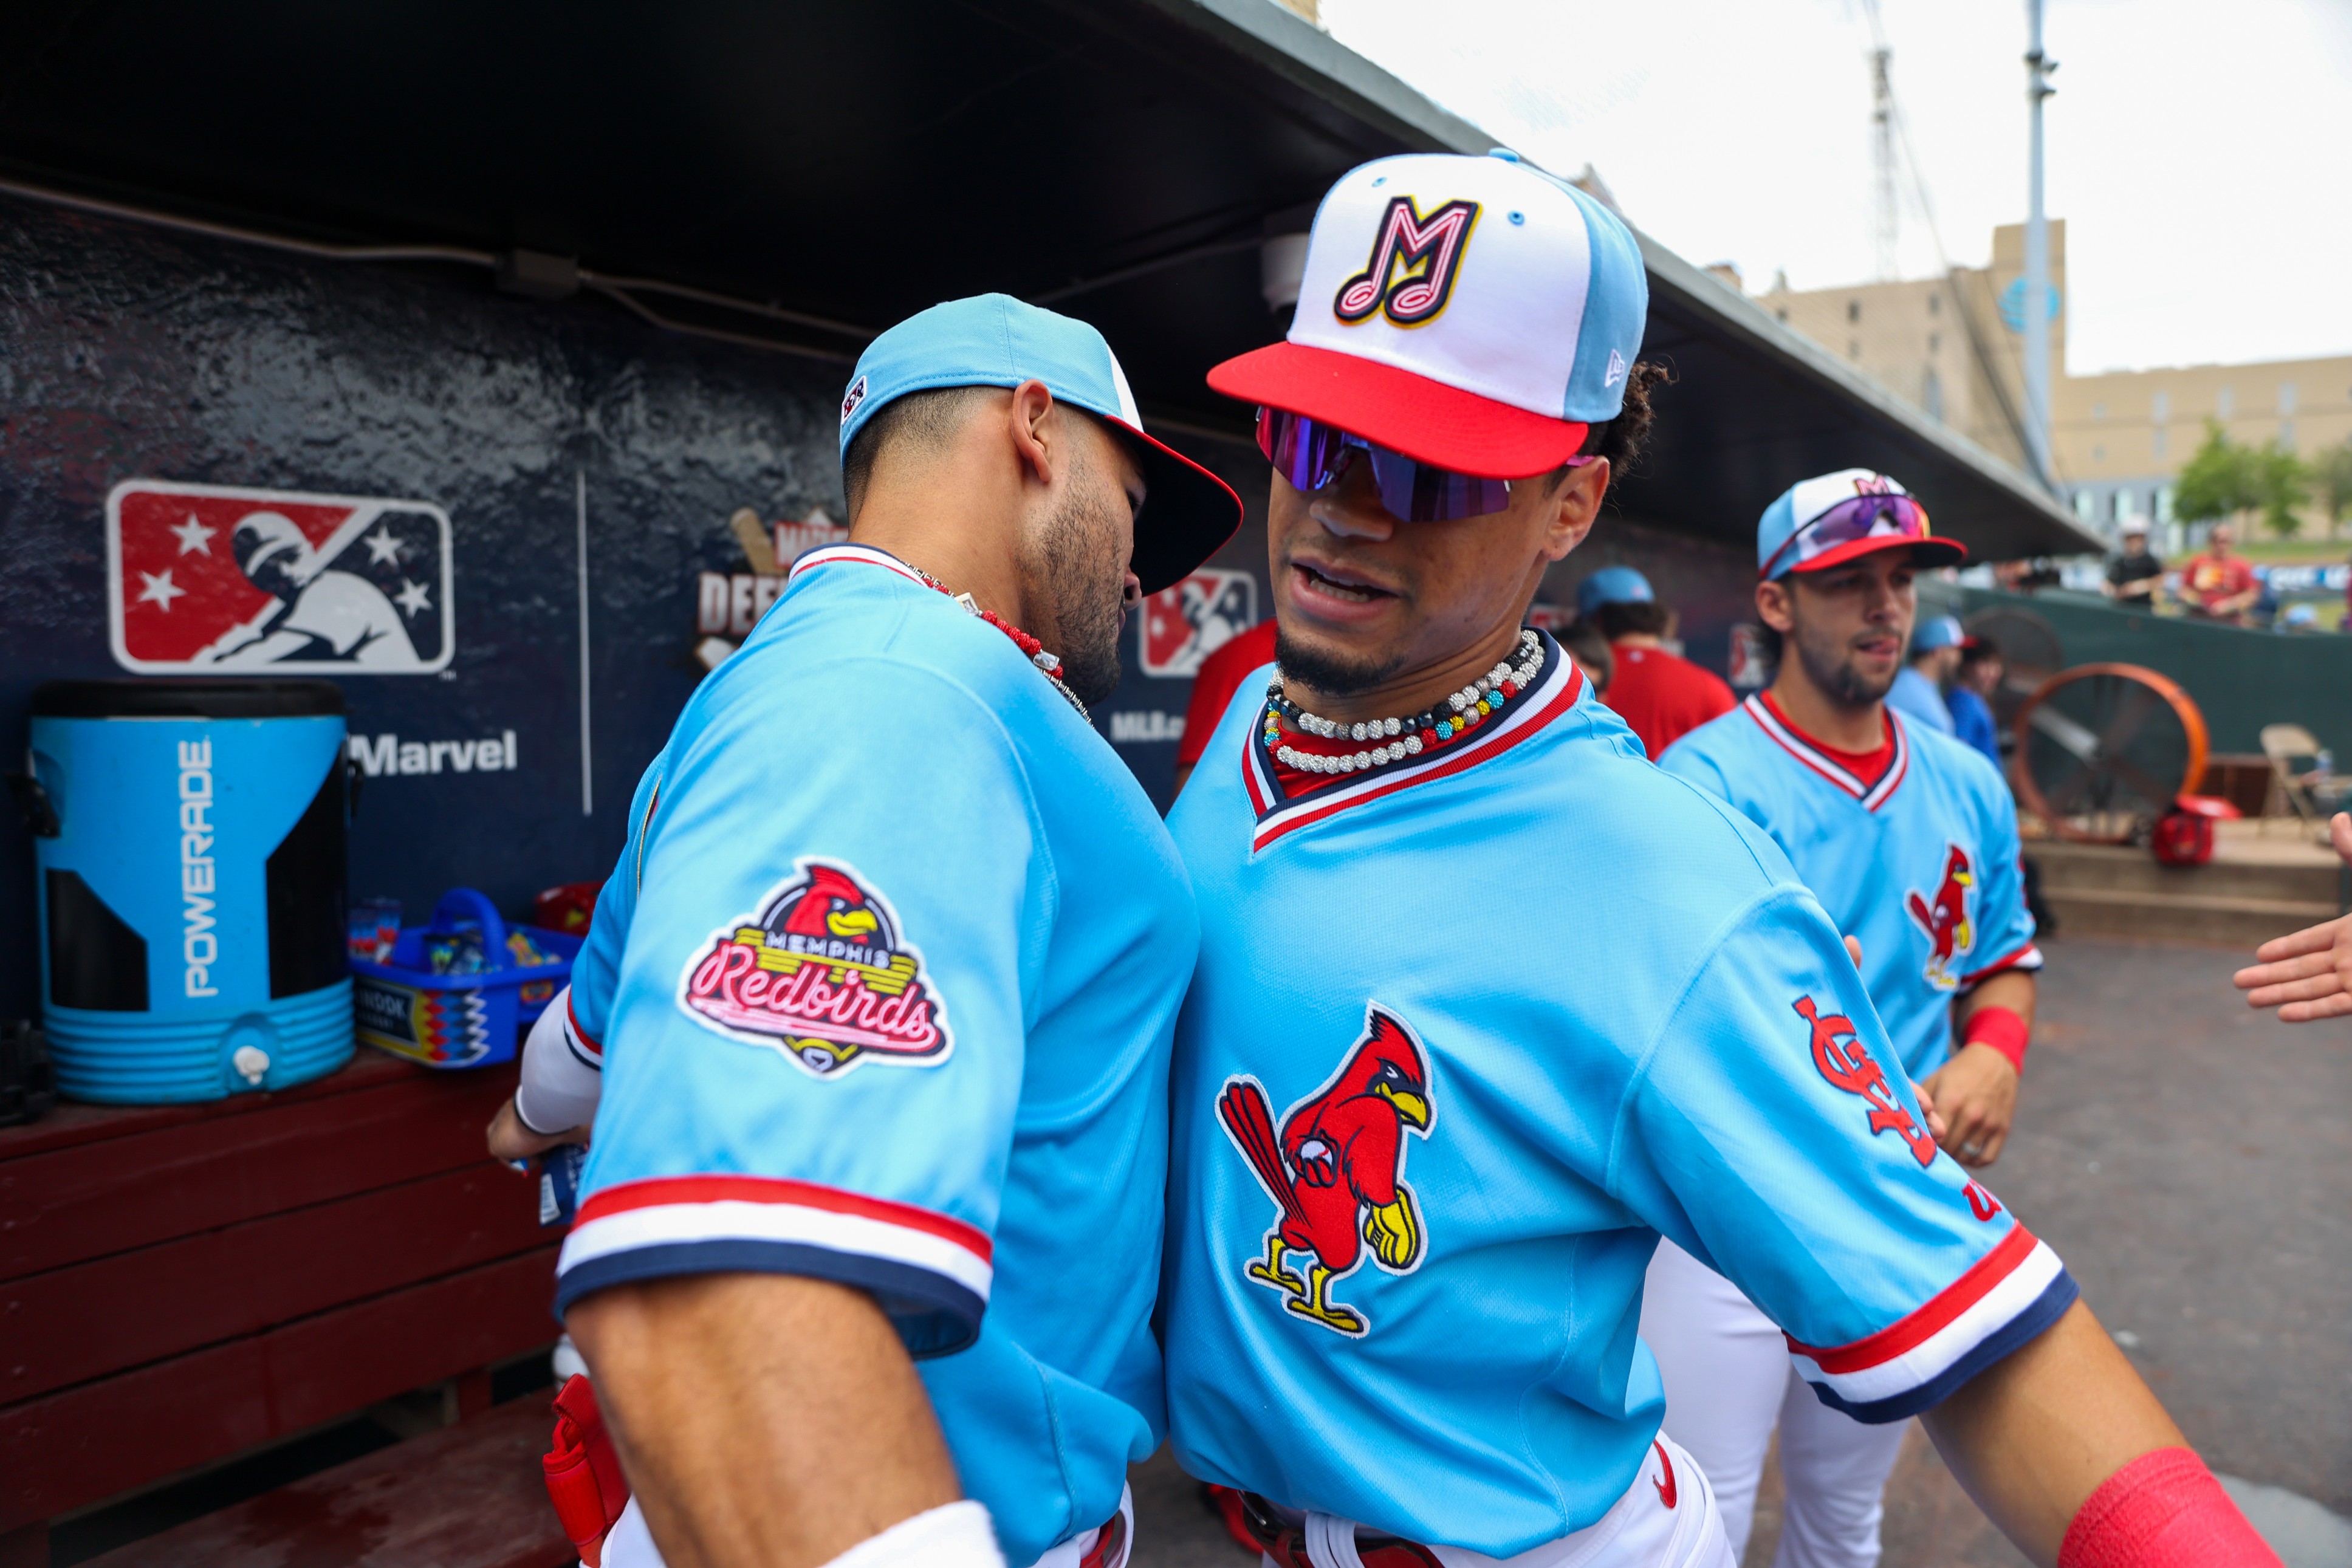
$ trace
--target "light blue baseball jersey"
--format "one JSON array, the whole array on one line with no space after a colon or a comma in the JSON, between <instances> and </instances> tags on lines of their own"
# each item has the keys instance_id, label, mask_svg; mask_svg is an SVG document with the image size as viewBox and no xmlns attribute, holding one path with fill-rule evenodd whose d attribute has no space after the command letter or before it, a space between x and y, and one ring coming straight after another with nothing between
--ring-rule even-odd
<instances>
[{"instance_id":1,"label":"light blue baseball jersey","mask_svg":"<svg viewBox=\"0 0 2352 1568\"><path fill-rule=\"evenodd\" d=\"M1894 755L1878 779L1869 781L1794 727L1760 693L1670 747L1660 766L1720 797L1771 836L1840 930L1860 940L1867 988L1911 1078L1924 1080L1950 1056L1953 996L2003 970L2040 968L2034 923L2025 904L2016 810L1997 768L1963 743L1887 713Z\"/></svg>"},{"instance_id":2,"label":"light blue baseball jersey","mask_svg":"<svg viewBox=\"0 0 2352 1568\"><path fill-rule=\"evenodd\" d=\"M832 1279L872 1292L914 1353L968 1494L989 1507L1008 1561L1023 1564L1118 1511L1128 1464L1150 1455L1165 1427L1160 1362L1150 1324L1160 1268L1170 1039L1198 944L1187 877L1150 801L1112 751L1008 639L877 549L835 545L802 557L785 592L740 650L701 684L636 794L628 844L604 892L572 986L572 1030L600 1043L604 1078L579 1217L561 1253L558 1309L614 1282L715 1270L763 1270Z\"/></svg>"},{"instance_id":3,"label":"light blue baseball jersey","mask_svg":"<svg viewBox=\"0 0 2352 1568\"><path fill-rule=\"evenodd\" d=\"M1661 771L1551 643L1535 684L1464 738L1392 767L1286 796L1247 697L1230 709L1170 821L1200 899L1202 955L1177 1034L1165 1321L1172 1438L1191 1473L1421 1542L1508 1556L1593 1523L1633 1484L1664 1409L1656 1364L1636 1336L1644 1270L1661 1232L1725 1272L1789 1333L1796 1365L1827 1402L1878 1422L1919 1411L2053 1322L2076 1295L2061 1261L1934 1145L1838 933L1769 839L1716 799Z\"/></svg>"}]
</instances>

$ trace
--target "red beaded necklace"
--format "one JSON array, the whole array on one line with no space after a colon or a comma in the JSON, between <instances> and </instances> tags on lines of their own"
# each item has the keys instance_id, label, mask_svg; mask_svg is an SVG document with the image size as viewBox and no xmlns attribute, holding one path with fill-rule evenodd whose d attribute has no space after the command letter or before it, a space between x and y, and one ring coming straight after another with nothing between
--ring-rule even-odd
<instances>
[{"instance_id":1,"label":"red beaded necklace","mask_svg":"<svg viewBox=\"0 0 2352 1568\"><path fill-rule=\"evenodd\" d=\"M956 593L926 571L910 567L924 582L961 605L968 612L1003 632L1069 703L1082 719L1092 722L1087 706L1059 676L1060 659L1045 650L1038 639L992 612L982 609L969 593Z\"/></svg>"}]
</instances>

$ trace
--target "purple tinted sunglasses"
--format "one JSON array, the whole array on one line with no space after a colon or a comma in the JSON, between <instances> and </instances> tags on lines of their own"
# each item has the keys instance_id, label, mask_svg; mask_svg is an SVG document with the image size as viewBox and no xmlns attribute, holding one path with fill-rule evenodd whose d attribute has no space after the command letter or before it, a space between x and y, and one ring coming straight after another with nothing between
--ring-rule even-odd
<instances>
[{"instance_id":1,"label":"purple tinted sunglasses","mask_svg":"<svg viewBox=\"0 0 2352 1568\"><path fill-rule=\"evenodd\" d=\"M1467 476L1410 458L1354 434L1303 415L1261 406L1256 416L1256 440L1261 452L1293 487L1304 492L1318 491L1337 482L1359 453L1368 461L1384 509L1408 522L1448 521L1500 511L1508 505L1512 480ZM1588 455L1567 459L1571 467L1592 461Z\"/></svg>"}]
</instances>

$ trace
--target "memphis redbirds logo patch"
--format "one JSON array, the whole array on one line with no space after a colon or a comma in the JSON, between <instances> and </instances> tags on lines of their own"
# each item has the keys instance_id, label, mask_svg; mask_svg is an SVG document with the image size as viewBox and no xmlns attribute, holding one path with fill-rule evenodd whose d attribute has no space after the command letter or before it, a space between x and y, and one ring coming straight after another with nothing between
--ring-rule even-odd
<instances>
[{"instance_id":1,"label":"memphis redbirds logo patch","mask_svg":"<svg viewBox=\"0 0 2352 1568\"><path fill-rule=\"evenodd\" d=\"M772 1047L820 1080L835 1078L868 1061L926 1068L941 1064L953 1048L943 1000L931 989L919 951L903 939L897 916L885 899L847 865L812 858L796 862L797 874L769 893L756 915L741 915L717 930L688 963L681 976L677 1002L693 1019L734 1040Z\"/></svg>"},{"instance_id":2,"label":"memphis redbirds logo patch","mask_svg":"<svg viewBox=\"0 0 2352 1568\"><path fill-rule=\"evenodd\" d=\"M431 673L447 667L454 651L450 523L442 508L422 501L288 493L134 479L114 486L107 511L110 629L113 655L122 667L144 674L241 671L342 675Z\"/></svg>"},{"instance_id":3,"label":"memphis redbirds logo patch","mask_svg":"<svg viewBox=\"0 0 2352 1568\"><path fill-rule=\"evenodd\" d=\"M1368 1005L1364 1030L1330 1079L1284 1113L1278 1134L1265 1089L1255 1077L1235 1076L1225 1082L1216 1105L1223 1125L1278 1209L1274 1227L1265 1233L1265 1253L1244 1265L1244 1276L1280 1293L1289 1312L1351 1338L1361 1338L1371 1327L1362 1312L1329 1299L1331 1283L1356 1271L1368 1254L1381 1270L1401 1276L1416 1270L1426 1250L1426 1235L1418 1198L1403 1178L1407 1133L1425 1138L1433 1132L1435 1109L1427 1053L1408 1024L1376 1003Z\"/></svg>"},{"instance_id":4,"label":"memphis redbirds logo patch","mask_svg":"<svg viewBox=\"0 0 2352 1568\"><path fill-rule=\"evenodd\" d=\"M1365 270L1344 281L1334 301L1334 314L1342 324L1357 325L1380 313L1399 327L1416 327L1438 317L1449 300L1480 210L1478 203L1465 200L1448 201L1424 218L1410 195L1398 195L1388 204Z\"/></svg>"},{"instance_id":5,"label":"memphis redbirds logo patch","mask_svg":"<svg viewBox=\"0 0 2352 1568\"><path fill-rule=\"evenodd\" d=\"M1923 974L1931 986L1946 992L1958 989L1963 967L1957 962L1975 948L1975 930L1968 910L1968 893L1977 883L1969 855L1960 846L1948 843L1942 874L1931 899L1915 889L1906 895L1905 909L1928 939L1930 951Z\"/></svg>"},{"instance_id":6,"label":"memphis redbirds logo patch","mask_svg":"<svg viewBox=\"0 0 2352 1568\"><path fill-rule=\"evenodd\" d=\"M1883 1071L1861 1040L1852 1019L1844 1015L1822 1013L1811 997L1800 997L1791 1006L1810 1028L1811 1057L1822 1076L1833 1086L1861 1098L1867 1103L1869 1132L1874 1134L1894 1130L1922 1167L1933 1165L1938 1147L1932 1134L1896 1097Z\"/></svg>"}]
</instances>

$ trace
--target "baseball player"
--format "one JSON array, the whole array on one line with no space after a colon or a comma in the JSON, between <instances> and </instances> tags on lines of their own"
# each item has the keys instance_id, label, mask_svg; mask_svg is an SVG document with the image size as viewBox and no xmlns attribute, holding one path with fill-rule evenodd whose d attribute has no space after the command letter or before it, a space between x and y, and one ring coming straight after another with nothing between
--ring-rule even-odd
<instances>
[{"instance_id":1,"label":"baseball player","mask_svg":"<svg viewBox=\"0 0 2352 1568\"><path fill-rule=\"evenodd\" d=\"M1661 766L1726 800L1771 836L1840 930L1859 937L1864 985L1908 1078L1922 1083L1948 1124L1944 1146L1965 1166L1990 1166L2009 1132L2034 1008L2034 924L2025 906L2015 810L1998 770L1967 745L1896 713L1888 697L1908 647L1957 648L1961 631L1947 617L1933 639L1915 637L1914 571L1965 559L1963 546L1931 534L1926 511L1891 477L1850 469L1798 483L1764 510L1758 535L1758 614L1780 646L1774 685L1670 747ZM1734 1551L1744 1551L1766 1449L1777 1422L1787 1499L1777 1563L1783 1568L1864 1568L1879 1561L1881 1496L1904 1427L1866 1423L1816 1401L1791 1365L1780 1331L1737 1287L1668 1239L1651 1263L1641 1326L1665 1380L1667 1430L1692 1449L1713 1479Z\"/></svg>"},{"instance_id":2,"label":"baseball player","mask_svg":"<svg viewBox=\"0 0 2352 1568\"><path fill-rule=\"evenodd\" d=\"M1675 635L1678 619L1672 608L1658 602L1646 577L1631 566L1614 565L1595 570L1577 585L1579 622L1593 624L1608 641L1612 657L1612 677L1607 687L1606 704L1632 728L1654 761L1681 736L1732 708L1736 701L1727 682L1668 648L1666 640Z\"/></svg>"},{"instance_id":3,"label":"baseball player","mask_svg":"<svg viewBox=\"0 0 2352 1568\"><path fill-rule=\"evenodd\" d=\"M1600 204L1512 159L1405 154L1344 176L1317 214L1289 340L1217 367L1212 387L1260 406L1279 661L1228 710L1170 821L1202 911L1202 958L1178 1029L1164 1303L1171 1436L1191 1473L1244 1492L1244 1521L1280 1568L1486 1563L1608 1568L1732 1563L1706 1479L1660 1426L1660 1381L1635 1333L1644 1268L1661 1233L1729 1277L1785 1330L1820 1396L1874 1422L1922 1412L1971 1491L2038 1562L2156 1563L2145 1538L2228 1544L2195 1561L2273 1562L2087 1311L2059 1259L1940 1151L1837 929L1768 836L1713 796L1655 768L1549 638L1520 628L1542 571L1579 544L1647 419L1643 262L1632 234Z\"/></svg>"},{"instance_id":4,"label":"baseball player","mask_svg":"<svg viewBox=\"0 0 2352 1568\"><path fill-rule=\"evenodd\" d=\"M862 356L840 409L851 540L803 555L774 609L695 693L632 801L629 835L551 1035L580 1076L601 1058L601 1093L576 1081L567 1102L535 1068L516 1113L542 1134L595 1105L580 1211L560 1259L557 1308L589 1363L634 1492L601 1551L605 1568L658 1563L1030 1564L1118 1568L1129 1540L1124 1470L1156 1448L1163 1427L1161 1366L1152 1333L1164 1180L1168 1043L1197 944L1191 889L1150 803L1084 712L1117 682L1121 605L1184 577L1238 526L1232 491L1144 434L1118 364L1091 327L997 295L937 306L883 333Z\"/></svg>"}]
</instances>

